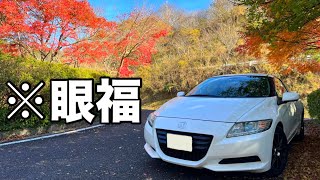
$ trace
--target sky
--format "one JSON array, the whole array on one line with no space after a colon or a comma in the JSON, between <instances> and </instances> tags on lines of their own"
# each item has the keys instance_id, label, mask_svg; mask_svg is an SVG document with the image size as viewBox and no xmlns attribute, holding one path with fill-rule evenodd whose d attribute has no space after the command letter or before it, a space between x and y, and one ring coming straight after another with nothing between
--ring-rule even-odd
<instances>
[{"instance_id":1,"label":"sky","mask_svg":"<svg viewBox=\"0 0 320 180\"><path fill-rule=\"evenodd\" d=\"M208 8L212 1L213 0L89 0L90 4L96 9L100 12L102 12L102 15L109 20L116 21L118 16L122 14L130 13L133 9L138 7L145 6L152 9L156 10L167 1L174 6L187 12L190 12L203 10Z\"/></svg>"}]
</instances>

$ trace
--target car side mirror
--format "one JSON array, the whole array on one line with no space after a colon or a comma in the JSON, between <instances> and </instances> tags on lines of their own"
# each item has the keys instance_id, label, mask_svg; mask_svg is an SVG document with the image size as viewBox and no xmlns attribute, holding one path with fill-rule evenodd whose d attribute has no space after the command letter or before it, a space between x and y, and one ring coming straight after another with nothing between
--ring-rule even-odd
<instances>
[{"instance_id":1,"label":"car side mirror","mask_svg":"<svg viewBox=\"0 0 320 180\"><path fill-rule=\"evenodd\" d=\"M177 97L180 97L185 96L185 92L182 91L177 93Z\"/></svg>"},{"instance_id":2,"label":"car side mirror","mask_svg":"<svg viewBox=\"0 0 320 180\"><path fill-rule=\"evenodd\" d=\"M300 98L299 94L295 92L286 92L283 94L282 101L283 102L290 102L299 100Z\"/></svg>"}]
</instances>

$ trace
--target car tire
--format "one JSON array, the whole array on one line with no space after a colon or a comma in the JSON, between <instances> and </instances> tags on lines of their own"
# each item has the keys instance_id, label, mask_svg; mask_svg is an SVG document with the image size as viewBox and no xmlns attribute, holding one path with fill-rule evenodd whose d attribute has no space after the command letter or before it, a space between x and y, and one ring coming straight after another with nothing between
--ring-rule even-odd
<instances>
[{"instance_id":1,"label":"car tire","mask_svg":"<svg viewBox=\"0 0 320 180\"><path fill-rule=\"evenodd\" d=\"M304 122L304 112L302 112L301 123L300 130L298 135L296 135L296 139L300 141L302 141L303 140L305 135L304 131L305 127Z\"/></svg>"},{"instance_id":2,"label":"car tire","mask_svg":"<svg viewBox=\"0 0 320 180\"><path fill-rule=\"evenodd\" d=\"M272 150L271 165L271 169L265 174L270 177L276 177L280 175L284 170L287 164L288 158L288 147L287 140L282 128L279 126L277 126L275 132L273 142Z\"/></svg>"}]
</instances>

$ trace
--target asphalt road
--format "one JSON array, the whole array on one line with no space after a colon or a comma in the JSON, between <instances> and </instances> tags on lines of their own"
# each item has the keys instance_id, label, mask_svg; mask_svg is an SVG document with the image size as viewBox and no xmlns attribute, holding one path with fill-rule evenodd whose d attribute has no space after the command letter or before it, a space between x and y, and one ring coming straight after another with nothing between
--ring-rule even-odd
<instances>
[{"instance_id":1,"label":"asphalt road","mask_svg":"<svg viewBox=\"0 0 320 180\"><path fill-rule=\"evenodd\" d=\"M97 179L194 179L236 179L245 177L256 178L260 177L260 175L243 173L216 173L203 169L195 169L183 167L167 163L160 160L151 159L144 150L143 146L145 142L143 135L143 128L146 117L151 111L142 111L142 125L125 124L115 125L107 125L94 129L47 139L5 146L0 148L1 155L0 166L0 179Z\"/></svg>"}]
</instances>

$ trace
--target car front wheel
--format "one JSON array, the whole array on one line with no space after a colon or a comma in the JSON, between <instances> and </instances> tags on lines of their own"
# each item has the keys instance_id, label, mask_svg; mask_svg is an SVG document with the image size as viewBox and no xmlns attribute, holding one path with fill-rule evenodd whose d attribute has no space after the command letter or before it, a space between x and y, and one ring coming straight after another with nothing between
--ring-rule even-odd
<instances>
[{"instance_id":1,"label":"car front wheel","mask_svg":"<svg viewBox=\"0 0 320 180\"><path fill-rule=\"evenodd\" d=\"M282 128L279 126L278 126L275 131L273 142L272 152L271 167L271 168L267 173L268 176L273 176L271 177L279 176L284 170L287 164L288 158L288 149L287 140Z\"/></svg>"}]
</instances>

